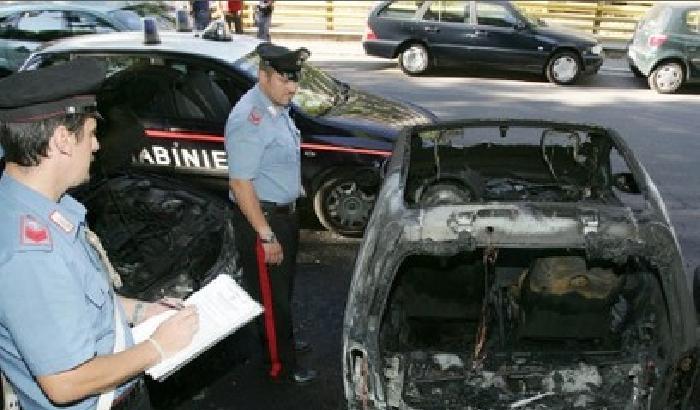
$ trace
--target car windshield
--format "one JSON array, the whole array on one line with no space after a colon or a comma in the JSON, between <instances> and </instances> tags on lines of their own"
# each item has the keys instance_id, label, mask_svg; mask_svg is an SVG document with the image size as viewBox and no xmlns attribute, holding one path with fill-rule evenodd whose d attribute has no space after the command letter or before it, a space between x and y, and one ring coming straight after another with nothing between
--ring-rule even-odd
<instances>
[{"instance_id":1,"label":"car windshield","mask_svg":"<svg viewBox=\"0 0 700 410\"><path fill-rule=\"evenodd\" d=\"M346 90L339 82L329 75L321 70L309 64L304 64L298 90L292 102L296 106L306 113L315 116L321 116L325 114L330 110L344 97ZM258 72L259 58L258 54L252 53L235 64L237 68L250 75L253 79L257 79Z\"/></svg>"},{"instance_id":2,"label":"car windshield","mask_svg":"<svg viewBox=\"0 0 700 410\"><path fill-rule=\"evenodd\" d=\"M134 31L140 31L142 27L141 17L134 11L130 10L118 9L120 10L113 10L108 12L109 16L118 21L129 30Z\"/></svg>"}]
</instances>

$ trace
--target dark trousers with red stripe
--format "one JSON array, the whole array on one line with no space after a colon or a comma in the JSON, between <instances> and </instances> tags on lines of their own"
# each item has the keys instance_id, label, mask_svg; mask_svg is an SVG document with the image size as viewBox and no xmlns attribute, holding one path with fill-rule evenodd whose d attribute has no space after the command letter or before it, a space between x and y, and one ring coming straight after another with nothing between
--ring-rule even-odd
<instances>
[{"instance_id":1,"label":"dark trousers with red stripe","mask_svg":"<svg viewBox=\"0 0 700 410\"><path fill-rule=\"evenodd\" d=\"M265 211L267 221L283 249L283 261L281 265L267 265L267 273L272 306L272 311L259 316L253 323L263 345L265 361L268 366L266 372L273 377L277 376L271 367L273 359L271 355L273 344L282 366L280 374L293 372L296 366L296 360L293 345L293 326L291 306L296 270L296 261L299 239L299 226L297 214L281 214ZM243 272L244 285L252 297L264 305L264 289L261 289L261 273L258 268L257 234L235 203L233 207L233 218L236 237L236 244ZM274 331L270 332L269 326L273 326Z\"/></svg>"}]
</instances>

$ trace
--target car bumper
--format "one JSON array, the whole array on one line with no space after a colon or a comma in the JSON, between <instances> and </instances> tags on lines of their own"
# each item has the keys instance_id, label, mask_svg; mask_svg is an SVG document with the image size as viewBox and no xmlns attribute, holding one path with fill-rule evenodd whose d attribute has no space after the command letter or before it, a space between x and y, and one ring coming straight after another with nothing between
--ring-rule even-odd
<instances>
[{"instance_id":1,"label":"car bumper","mask_svg":"<svg viewBox=\"0 0 700 410\"><path fill-rule=\"evenodd\" d=\"M640 72L646 76L649 75L654 63L653 59L633 46L629 46L627 52L627 58L629 65L637 68Z\"/></svg>"},{"instance_id":2,"label":"car bumper","mask_svg":"<svg viewBox=\"0 0 700 410\"><path fill-rule=\"evenodd\" d=\"M604 59L604 54L598 55L589 55L583 57L584 67L583 74L594 74L598 72L603 63Z\"/></svg>"},{"instance_id":3,"label":"car bumper","mask_svg":"<svg viewBox=\"0 0 700 410\"><path fill-rule=\"evenodd\" d=\"M372 40L368 41L363 41L363 47L367 55L385 58L394 58L398 45L398 43L394 41L376 40Z\"/></svg>"}]
</instances>

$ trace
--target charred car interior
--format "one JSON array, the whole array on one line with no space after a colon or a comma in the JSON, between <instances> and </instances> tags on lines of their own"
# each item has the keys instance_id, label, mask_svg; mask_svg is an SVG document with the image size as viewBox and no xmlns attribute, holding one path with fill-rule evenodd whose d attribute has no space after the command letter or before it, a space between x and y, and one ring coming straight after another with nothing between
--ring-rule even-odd
<instances>
[{"instance_id":1,"label":"charred car interior","mask_svg":"<svg viewBox=\"0 0 700 410\"><path fill-rule=\"evenodd\" d=\"M620 137L612 130L591 126L523 120L496 120L441 124L407 130L388 165L382 190L358 257L345 315L343 359L346 397L350 409L699 409L698 350L696 311L675 236L656 188Z\"/></svg>"},{"instance_id":2,"label":"charred car interior","mask_svg":"<svg viewBox=\"0 0 700 410\"><path fill-rule=\"evenodd\" d=\"M217 198L187 188L176 182L152 176L125 174L102 180L90 186L90 189L80 194L80 198L89 210L89 224L101 238L115 267L122 277L124 285L119 291L123 295L149 300L153 300L166 296L185 298L219 274L226 274L238 278L238 267L236 261L233 229L227 218L228 208Z\"/></svg>"}]
</instances>

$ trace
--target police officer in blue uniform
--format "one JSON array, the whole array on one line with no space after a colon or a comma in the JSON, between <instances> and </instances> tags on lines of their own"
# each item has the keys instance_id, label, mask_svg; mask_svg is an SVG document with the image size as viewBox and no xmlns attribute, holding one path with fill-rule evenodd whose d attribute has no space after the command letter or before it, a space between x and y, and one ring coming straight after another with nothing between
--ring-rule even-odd
<instances>
[{"instance_id":1,"label":"police officer in blue uniform","mask_svg":"<svg viewBox=\"0 0 700 410\"><path fill-rule=\"evenodd\" d=\"M276 380L286 377L297 383L309 382L317 376L315 371L298 367L295 353L308 349L308 344L294 339L291 307L299 234L296 201L301 192L300 157L300 133L289 114L289 105L297 89L303 63L311 54L305 49L292 50L269 43L261 43L256 50L260 57L259 82L242 97L232 110L226 123L225 142L228 158L231 197L234 203L233 207L238 249L246 285L252 296L263 303L265 311L258 324L263 330L266 355L270 366L268 375Z\"/></svg>"},{"instance_id":2,"label":"police officer in blue uniform","mask_svg":"<svg viewBox=\"0 0 700 410\"><path fill-rule=\"evenodd\" d=\"M0 179L0 324L0 367L17 395L23 410L50 409L150 409L141 375L143 371L188 345L198 325L195 308L185 308L160 326L147 341L135 345L127 322L137 322L167 309L159 304L139 302L116 295L112 286L118 279L95 235L85 225L85 207L64 192L88 179L91 158L99 146L95 134L97 117L94 91L105 77L105 67L93 59L78 59L59 66L18 73L0 80L0 142L5 152L6 168Z\"/></svg>"}]
</instances>

